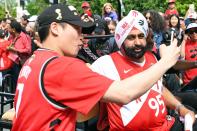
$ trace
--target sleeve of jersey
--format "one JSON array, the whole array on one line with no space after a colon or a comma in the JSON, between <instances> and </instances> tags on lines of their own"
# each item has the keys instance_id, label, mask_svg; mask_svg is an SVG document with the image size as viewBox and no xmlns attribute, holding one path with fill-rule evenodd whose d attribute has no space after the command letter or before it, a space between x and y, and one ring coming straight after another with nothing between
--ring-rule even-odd
<instances>
[{"instance_id":1,"label":"sleeve of jersey","mask_svg":"<svg viewBox=\"0 0 197 131\"><path fill-rule=\"evenodd\" d=\"M101 98L105 93L113 81L92 71L81 61L77 59L68 58L66 59L56 59L51 62L47 67L45 71L44 78L44 82L45 88L50 97L51 97L57 101L75 110L84 114L87 114L91 109Z\"/></svg>"}]
</instances>

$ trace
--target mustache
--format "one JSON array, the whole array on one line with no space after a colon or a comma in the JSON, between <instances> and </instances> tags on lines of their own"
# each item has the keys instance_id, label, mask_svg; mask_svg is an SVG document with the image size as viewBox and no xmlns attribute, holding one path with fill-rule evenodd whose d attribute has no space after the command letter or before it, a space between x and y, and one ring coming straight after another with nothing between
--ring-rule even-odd
<instances>
[{"instance_id":1,"label":"mustache","mask_svg":"<svg viewBox=\"0 0 197 131\"><path fill-rule=\"evenodd\" d=\"M125 55L131 58L139 59L139 58L143 57L143 56L147 50L147 46L137 45L136 45L132 47L128 47L124 45L123 44L123 49L125 53ZM136 49L140 50L139 49L142 51L136 51Z\"/></svg>"},{"instance_id":2,"label":"mustache","mask_svg":"<svg viewBox=\"0 0 197 131\"><path fill-rule=\"evenodd\" d=\"M145 47L141 45L136 45L133 47L126 47L129 48L132 50L139 49L144 49Z\"/></svg>"}]
</instances>

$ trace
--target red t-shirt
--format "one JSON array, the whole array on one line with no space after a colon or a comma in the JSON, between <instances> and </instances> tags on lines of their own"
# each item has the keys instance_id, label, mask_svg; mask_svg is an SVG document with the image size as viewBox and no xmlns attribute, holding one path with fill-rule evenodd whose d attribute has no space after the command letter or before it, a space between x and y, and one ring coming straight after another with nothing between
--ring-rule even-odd
<instances>
[{"instance_id":1,"label":"red t-shirt","mask_svg":"<svg viewBox=\"0 0 197 131\"><path fill-rule=\"evenodd\" d=\"M30 56L32 51L31 43L31 39L30 36L22 32L21 32L18 37L14 38L13 38L9 41L13 42L15 41L14 45L15 49L19 52L17 53L20 58L20 60L23 64Z\"/></svg>"},{"instance_id":2,"label":"red t-shirt","mask_svg":"<svg viewBox=\"0 0 197 131\"><path fill-rule=\"evenodd\" d=\"M13 131L28 131L49 130L53 128L57 131L75 131L76 113L77 111L82 113L87 114L94 105L99 101L113 81L104 77L93 72L86 66L84 62L75 58L60 56L56 53L49 50L41 49L34 52L34 54L30 57L21 70L18 81L15 100L15 104L16 116L13 122ZM46 92L50 97L68 108L64 108L55 104L48 99L46 95L44 95L43 86ZM54 56L58 56L58 58L54 59L44 68L45 63ZM58 122L54 126L50 127L51 122L58 119L62 122ZM44 69L46 71L43 73Z\"/></svg>"},{"instance_id":3,"label":"red t-shirt","mask_svg":"<svg viewBox=\"0 0 197 131\"><path fill-rule=\"evenodd\" d=\"M17 39L15 43L14 44L15 49L16 48L19 53L21 53L30 54L31 52L31 40L30 36L22 32L21 32L17 38L14 39Z\"/></svg>"},{"instance_id":4,"label":"red t-shirt","mask_svg":"<svg viewBox=\"0 0 197 131\"><path fill-rule=\"evenodd\" d=\"M189 40L187 40L185 46L185 60L192 61L197 61L197 42L193 42ZM186 84L190 82L193 78L197 76L197 68L193 68L195 69L189 69L184 71L183 76L183 83Z\"/></svg>"},{"instance_id":5,"label":"red t-shirt","mask_svg":"<svg viewBox=\"0 0 197 131\"><path fill-rule=\"evenodd\" d=\"M165 16L170 16L174 14L179 15L178 11L175 9L167 9L165 12Z\"/></svg>"},{"instance_id":6,"label":"red t-shirt","mask_svg":"<svg viewBox=\"0 0 197 131\"><path fill-rule=\"evenodd\" d=\"M12 64L13 66L13 61L12 63L11 58L10 60L8 56L10 53L7 49L7 47L12 43L8 42L10 41L4 40L0 42L0 71L1 71L11 68Z\"/></svg>"}]
</instances>

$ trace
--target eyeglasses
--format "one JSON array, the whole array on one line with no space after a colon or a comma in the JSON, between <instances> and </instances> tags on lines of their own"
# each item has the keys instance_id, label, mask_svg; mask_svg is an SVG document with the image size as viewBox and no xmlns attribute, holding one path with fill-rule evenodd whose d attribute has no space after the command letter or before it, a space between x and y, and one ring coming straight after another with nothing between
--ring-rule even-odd
<instances>
[{"instance_id":1,"label":"eyeglasses","mask_svg":"<svg viewBox=\"0 0 197 131\"><path fill-rule=\"evenodd\" d=\"M197 30L190 30L188 33L191 35L194 33L197 33Z\"/></svg>"},{"instance_id":2,"label":"eyeglasses","mask_svg":"<svg viewBox=\"0 0 197 131\"><path fill-rule=\"evenodd\" d=\"M133 35L134 34L128 35L126 39L131 40L135 40L137 36L139 40L140 39L144 39L145 37L143 33L139 33L141 34Z\"/></svg>"}]
</instances>

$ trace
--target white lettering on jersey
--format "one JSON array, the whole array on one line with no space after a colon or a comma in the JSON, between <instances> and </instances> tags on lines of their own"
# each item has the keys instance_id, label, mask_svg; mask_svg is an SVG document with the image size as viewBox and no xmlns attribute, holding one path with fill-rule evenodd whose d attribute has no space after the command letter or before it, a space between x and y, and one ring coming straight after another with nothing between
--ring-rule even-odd
<instances>
[{"instance_id":1,"label":"white lettering on jersey","mask_svg":"<svg viewBox=\"0 0 197 131\"><path fill-rule=\"evenodd\" d=\"M17 116L20 105L22 97L23 90L24 88L24 84L20 83L18 83L17 86L16 91L18 91L18 95L16 103L16 119L17 117Z\"/></svg>"},{"instance_id":2,"label":"white lettering on jersey","mask_svg":"<svg viewBox=\"0 0 197 131\"><path fill-rule=\"evenodd\" d=\"M139 111L143 105L147 98L150 91L147 91L145 94L140 97L140 101L136 102L136 100L135 100L131 102L126 105L124 105L120 108L120 112L121 116L124 126L126 126L135 116Z\"/></svg>"},{"instance_id":3,"label":"white lettering on jersey","mask_svg":"<svg viewBox=\"0 0 197 131\"><path fill-rule=\"evenodd\" d=\"M161 94L162 94L162 87L163 89L162 79L161 79L156 82L158 83L155 83L151 89Z\"/></svg>"},{"instance_id":4,"label":"white lettering on jersey","mask_svg":"<svg viewBox=\"0 0 197 131\"><path fill-rule=\"evenodd\" d=\"M162 112L161 110L162 114L165 112L165 106L164 102L161 98L161 94L160 94L155 97L157 98L150 98L148 102L149 107L154 110L155 110L155 116L156 118L159 114L160 110L160 106L162 106Z\"/></svg>"},{"instance_id":5,"label":"white lettering on jersey","mask_svg":"<svg viewBox=\"0 0 197 131\"><path fill-rule=\"evenodd\" d=\"M19 78L24 77L27 79L31 71L31 68L28 66L24 66L21 70L19 77Z\"/></svg>"},{"instance_id":6,"label":"white lettering on jersey","mask_svg":"<svg viewBox=\"0 0 197 131\"><path fill-rule=\"evenodd\" d=\"M157 83L154 84L150 90L143 95L135 100L131 102L126 105L124 105L120 108L120 112L121 116L124 126L127 126L131 120L135 117L142 107L144 103L147 99L148 95L151 89L152 90L153 90L157 92L158 92L158 94L155 98L151 98L148 100L148 104L150 108L151 109L155 110L155 116L157 117L159 114L160 110L160 106L162 106L162 108L161 112L164 113L166 108L165 107L164 101L161 99L162 89L162 81L160 80L158 80Z\"/></svg>"}]
</instances>

